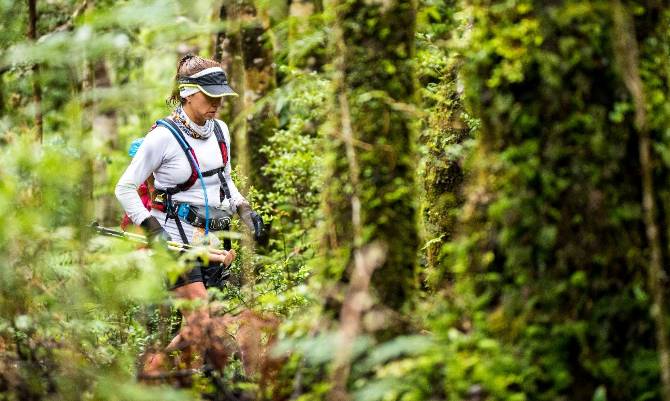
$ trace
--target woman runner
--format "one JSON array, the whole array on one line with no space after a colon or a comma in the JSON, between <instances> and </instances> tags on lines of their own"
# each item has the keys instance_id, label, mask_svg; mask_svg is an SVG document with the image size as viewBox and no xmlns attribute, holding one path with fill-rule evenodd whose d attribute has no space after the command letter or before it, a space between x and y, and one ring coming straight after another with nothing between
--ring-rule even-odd
<instances>
[{"instance_id":1,"label":"woman runner","mask_svg":"<svg viewBox=\"0 0 670 401\"><path fill-rule=\"evenodd\" d=\"M231 179L230 150L230 137L226 123L216 118L223 97L237 95L228 85L226 76L219 62L188 54L180 59L177 68L176 80L177 88L168 101L175 107L170 116L158 122L148 134L116 186L115 194L132 222L143 227L150 239L169 240L185 243L201 242L208 231L227 230L232 215L235 211L260 241L265 235L263 221L250 207ZM195 263L193 268L178 278L171 289L177 298L206 302L208 273L229 265L235 257L235 251L211 252L208 265ZM206 306L193 311L182 311L186 325L192 330L207 327L209 316ZM153 174L155 191L151 212L145 208L136 189ZM181 336L177 334L166 350L178 349ZM161 360L149 360L148 370L160 366Z\"/></svg>"}]
</instances>

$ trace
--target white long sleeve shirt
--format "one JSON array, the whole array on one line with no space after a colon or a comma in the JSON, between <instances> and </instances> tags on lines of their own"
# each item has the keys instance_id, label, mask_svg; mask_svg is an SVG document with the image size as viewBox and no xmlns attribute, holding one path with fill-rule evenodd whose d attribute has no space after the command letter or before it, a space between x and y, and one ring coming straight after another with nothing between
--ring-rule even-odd
<instances>
[{"instance_id":1,"label":"white long sleeve shirt","mask_svg":"<svg viewBox=\"0 0 670 401\"><path fill-rule=\"evenodd\" d=\"M144 207L136 189L153 173L155 188L160 189L170 188L187 181L191 174L191 167L185 154L176 139L166 127L158 126L148 133L128 167L116 185L115 194L129 217L135 224L139 224L152 215L158 217L160 222L164 224L164 214L154 209L151 213ZM194 150L201 172L219 168L223 165L222 156L216 137L213 133L206 139L196 139L184 134L185 139ZM216 119L222 130L228 149L229 160L224 169L224 176L231 195L232 202L235 207L246 200L239 192L231 178L230 151L230 136L226 123ZM174 201L185 202L196 205L205 205L202 183L198 179L191 188L171 196ZM209 207L216 207L220 205L220 181L218 175L204 177ZM166 226L169 232L174 230ZM175 236L171 234L172 238L176 240Z\"/></svg>"}]
</instances>

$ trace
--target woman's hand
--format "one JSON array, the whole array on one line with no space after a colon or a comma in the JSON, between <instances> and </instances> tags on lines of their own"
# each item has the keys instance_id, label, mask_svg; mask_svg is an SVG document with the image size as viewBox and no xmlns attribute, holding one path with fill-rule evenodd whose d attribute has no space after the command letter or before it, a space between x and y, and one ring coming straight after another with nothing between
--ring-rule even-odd
<instances>
[{"instance_id":1,"label":"woman's hand","mask_svg":"<svg viewBox=\"0 0 670 401\"><path fill-rule=\"evenodd\" d=\"M141 222L141 226L145 232L150 243L151 243L157 240L159 241L166 242L170 241L171 239L169 235L162 226L159 222L153 215Z\"/></svg>"},{"instance_id":2,"label":"woman's hand","mask_svg":"<svg viewBox=\"0 0 670 401\"><path fill-rule=\"evenodd\" d=\"M248 202L244 201L237 206L238 213L241 219L245 224L253 233L254 239L259 245L263 246L267 245L269 238L267 230L261 216L252 210Z\"/></svg>"},{"instance_id":3,"label":"woman's hand","mask_svg":"<svg viewBox=\"0 0 670 401\"><path fill-rule=\"evenodd\" d=\"M209 261L211 262L222 263L225 267L229 266L235 258L236 254L234 250L227 251L213 248L209 248Z\"/></svg>"}]
</instances>

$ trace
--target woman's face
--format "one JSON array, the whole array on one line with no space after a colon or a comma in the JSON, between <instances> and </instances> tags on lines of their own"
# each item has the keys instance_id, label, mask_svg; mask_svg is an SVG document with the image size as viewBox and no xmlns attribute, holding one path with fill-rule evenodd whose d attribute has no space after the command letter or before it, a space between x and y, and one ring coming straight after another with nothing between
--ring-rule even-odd
<instances>
[{"instance_id":1,"label":"woman's face","mask_svg":"<svg viewBox=\"0 0 670 401\"><path fill-rule=\"evenodd\" d=\"M184 106L185 110L191 119L196 123L200 125L204 124L205 121L216 117L221 103L221 97L214 98L208 96L202 92L198 92L186 98L186 103Z\"/></svg>"}]
</instances>

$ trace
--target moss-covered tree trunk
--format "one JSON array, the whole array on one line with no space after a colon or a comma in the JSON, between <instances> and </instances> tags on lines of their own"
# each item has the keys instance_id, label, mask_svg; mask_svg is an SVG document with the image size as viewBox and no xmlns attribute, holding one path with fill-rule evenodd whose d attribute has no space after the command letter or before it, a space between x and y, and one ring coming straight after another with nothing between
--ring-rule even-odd
<instances>
[{"instance_id":1,"label":"moss-covered tree trunk","mask_svg":"<svg viewBox=\"0 0 670 401\"><path fill-rule=\"evenodd\" d=\"M243 58L241 23L244 4L237 0L226 0L223 5L225 9L220 14L226 18L226 26L225 37L221 43L222 51L221 59L229 81L238 96L233 98L224 112L225 118L230 130L234 149L233 156L236 167L246 177L250 172L249 150L247 140L247 120L244 115L245 107L246 79ZM241 188L245 194L248 189L245 182Z\"/></svg>"},{"instance_id":2,"label":"moss-covered tree trunk","mask_svg":"<svg viewBox=\"0 0 670 401\"><path fill-rule=\"evenodd\" d=\"M668 177L668 163L660 164L653 152L646 162L636 116L636 102L616 61L620 57L611 1L578 2L512 1L492 6L489 1L463 1L472 26L464 49L463 77L470 110L481 122L475 151L473 178L468 187L464 231L452 248L452 257L449 264L458 284L454 297L462 300L476 292L468 309L476 311L462 317L464 326L491 336L514 349L515 363L521 371L517 389L531 400L594 399L605 395L609 401L660 397L657 333L650 315L663 310L652 306L660 301L654 288L659 263L667 254L667 241L662 253L654 249L654 236L647 235L651 226L658 225L659 236L668 232L650 205L652 186L642 185L644 164L651 163L656 177ZM635 34L642 49L640 56L642 83L657 86L655 97L668 92L667 63L657 58L667 47L657 47L667 40L668 13L651 0L639 8L626 4L637 12ZM656 105L653 121L647 127L652 149L659 151L668 148L661 139L668 122L667 107ZM631 366L646 366L632 378ZM667 202L655 211L668 210Z\"/></svg>"},{"instance_id":3,"label":"moss-covered tree trunk","mask_svg":"<svg viewBox=\"0 0 670 401\"><path fill-rule=\"evenodd\" d=\"M358 251L377 240L388 249L383 265L378 268L372 278L372 288L381 303L396 311L405 304L416 285L415 257L418 245L416 208L414 128L411 107L415 97L415 79L411 59L414 53L415 6L414 2L390 1L382 3L361 1L335 1L331 6L336 15L335 24L336 77L332 133L329 138L330 151L327 157L330 166L325 190L324 213L327 217L325 244L329 249L330 258L326 275L337 280L348 278Z\"/></svg>"},{"instance_id":4,"label":"moss-covered tree trunk","mask_svg":"<svg viewBox=\"0 0 670 401\"><path fill-rule=\"evenodd\" d=\"M273 50L266 34L269 24L269 17L259 12L259 7L255 6L242 26L242 49L244 54L245 84L245 107L248 123L247 128L248 146L250 150L250 162L251 166L250 175L251 185L262 191L270 190L271 184L263 173L262 169L267 163L265 155L259 151L261 147L268 144L268 139L272 134L278 123L273 111L273 104L269 102L260 103L264 97L276 88L275 70L273 60Z\"/></svg>"},{"instance_id":5,"label":"moss-covered tree trunk","mask_svg":"<svg viewBox=\"0 0 670 401\"><path fill-rule=\"evenodd\" d=\"M222 60L226 45L227 32L225 28L224 28L217 32L214 38L213 45L213 50L211 53L213 56L214 60L220 61ZM226 4L224 3L219 7L218 14L219 22L224 23L227 21L227 13ZM226 73L230 73L227 70Z\"/></svg>"},{"instance_id":6,"label":"moss-covered tree trunk","mask_svg":"<svg viewBox=\"0 0 670 401\"><path fill-rule=\"evenodd\" d=\"M461 111L454 93L455 86L445 81L442 89L449 100L437 104L428 125L422 134L422 141L426 146L427 152L423 166L423 174L424 200L422 211L425 229L430 241L426 249L427 265L435 275L436 284L441 281L444 269L443 246L451 240L457 229L460 208L464 202L463 187L465 175L464 162L467 155L463 154L463 143L472 136L471 130L460 116Z\"/></svg>"},{"instance_id":7,"label":"moss-covered tree trunk","mask_svg":"<svg viewBox=\"0 0 670 401\"><path fill-rule=\"evenodd\" d=\"M429 283L437 288L443 280L446 268L444 246L451 241L458 227L458 219L464 199L463 186L466 175L466 161L470 147L466 146L472 137L473 123L468 121L468 116L462 106L462 90L458 84L458 72L461 64L458 55L449 51L448 41L453 39L459 25L454 17L456 11L455 0L448 0L441 6L434 17L436 22L421 25L420 36L423 42L417 59L430 61L421 63L422 67L419 71L419 80L422 88L427 88L422 92L421 107L428 117L423 119L422 130L419 138L423 151L420 169L420 179L423 186L422 203L421 207L423 228L428 239L425 254Z\"/></svg>"},{"instance_id":8,"label":"moss-covered tree trunk","mask_svg":"<svg viewBox=\"0 0 670 401\"><path fill-rule=\"evenodd\" d=\"M225 2L220 13L221 17L226 19L227 31L218 34L217 47L234 89L240 95L234 101L228 120L234 134L237 163L242 173L250 179L250 184L260 189L269 188L269 184L263 175L262 168L267 162L258 150L265 145L277 123L271 111L271 105L258 106L258 101L275 88L275 76L272 53L272 49L268 44L266 33L268 20L259 14L254 2L233 0Z\"/></svg>"}]
</instances>

